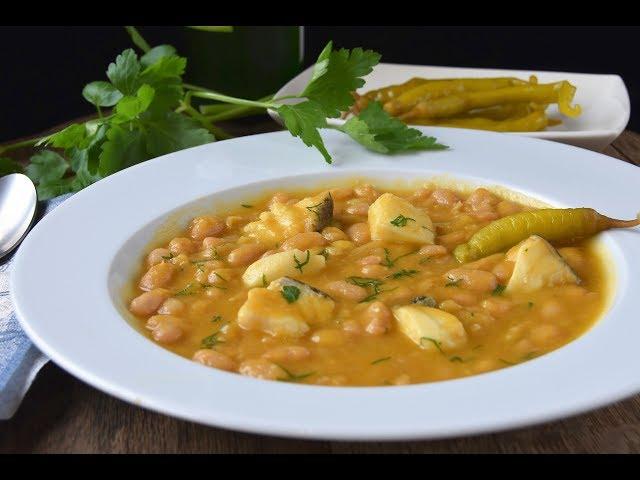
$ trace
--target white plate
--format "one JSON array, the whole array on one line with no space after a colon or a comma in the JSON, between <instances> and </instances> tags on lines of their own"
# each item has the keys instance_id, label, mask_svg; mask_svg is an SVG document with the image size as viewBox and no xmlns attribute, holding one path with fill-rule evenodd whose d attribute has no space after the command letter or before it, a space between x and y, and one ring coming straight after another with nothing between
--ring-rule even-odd
<instances>
[{"instance_id":1,"label":"white plate","mask_svg":"<svg viewBox=\"0 0 640 480\"><path fill-rule=\"evenodd\" d=\"M544 83L567 80L577 87L575 102L581 105L583 109L582 115L575 119L562 117L563 123L540 132L525 132L512 134L556 141L597 151L601 151L623 132L629 120L630 112L630 104L628 92L621 77L617 75L588 74L521 70L464 68L448 67L408 65L379 63L365 79L367 84L357 92L361 93L394 84L399 84L413 77L438 78L515 76L527 80L531 74L537 75L540 82ZM277 93L276 97L300 94L311 77L313 67L309 67L282 87ZM548 114L558 117L555 105L548 108ZM270 115L280 123L282 123L276 112L270 111ZM345 121L338 119L330 119L329 123L340 124Z\"/></svg>"},{"instance_id":2,"label":"white plate","mask_svg":"<svg viewBox=\"0 0 640 480\"><path fill-rule=\"evenodd\" d=\"M476 131L432 128L427 131L452 147L450 151L428 152L390 157L368 152L339 132L329 131L323 135L336 160L334 166L325 165L321 156L285 132L252 136L189 149L134 166L92 186L72 197L37 224L16 254L11 278L12 295L22 326L37 346L60 366L95 387L136 405L201 423L245 431L286 436L331 439L406 439L451 436L503 429L566 416L607 404L640 391L640 324L637 312L640 264L640 237L638 231L613 231L600 236L611 253L611 267L617 278L616 298L604 318L585 335L561 349L521 365L463 379L399 387L320 387L259 380L208 368L171 353L143 337L118 313L126 307L119 293L142 254L148 240L169 214L177 212L184 223L193 212L178 207L202 208L222 201L236 205L248 194L267 188L286 188L346 176L362 175L389 180L447 175L480 184L499 184L559 206L589 205L606 214L622 218L633 217L640 202L640 169L606 156L552 142Z\"/></svg>"}]
</instances>

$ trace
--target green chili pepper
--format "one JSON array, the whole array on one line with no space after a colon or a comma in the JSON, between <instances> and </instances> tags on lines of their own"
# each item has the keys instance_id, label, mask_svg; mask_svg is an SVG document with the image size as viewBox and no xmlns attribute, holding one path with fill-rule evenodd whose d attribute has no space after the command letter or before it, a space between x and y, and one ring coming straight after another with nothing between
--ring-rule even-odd
<instances>
[{"instance_id":1,"label":"green chili pepper","mask_svg":"<svg viewBox=\"0 0 640 480\"><path fill-rule=\"evenodd\" d=\"M617 220L602 215L590 208L573 208L571 209L544 209L522 212L496 220L478 231L464 244L458 245L453 252L457 260L461 263L469 262L496 253L504 251L532 235L538 235L549 241L555 241L566 242L591 236L606 229L632 227L640 225L640 219L630 220Z\"/></svg>"}]
</instances>

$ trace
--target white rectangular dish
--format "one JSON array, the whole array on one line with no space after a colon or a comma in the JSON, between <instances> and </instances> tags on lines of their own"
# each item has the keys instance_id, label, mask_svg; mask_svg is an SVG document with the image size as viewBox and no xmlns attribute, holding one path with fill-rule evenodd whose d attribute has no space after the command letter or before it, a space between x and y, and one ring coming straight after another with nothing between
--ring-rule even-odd
<instances>
[{"instance_id":1,"label":"white rectangular dish","mask_svg":"<svg viewBox=\"0 0 640 480\"><path fill-rule=\"evenodd\" d=\"M526 79L531 75L536 75L541 83L545 83L567 80L577 87L575 103L582 105L583 112L577 119L562 117L563 123L539 132L514 133L523 136L545 139L573 145L596 151L601 151L617 138L624 130L630 118L630 100L625 84L619 75L496 69L462 68L455 67L427 66L379 63L365 79L366 83L357 93L363 93L370 90L401 83L413 77L436 78L481 77L511 76ZM309 67L282 87L276 94L276 98L287 95L298 94L302 91L311 77L313 67ZM557 117L557 109L552 105L548 111L551 116ZM270 111L271 116L281 123L275 111ZM341 119L330 119L331 123L343 123Z\"/></svg>"}]
</instances>

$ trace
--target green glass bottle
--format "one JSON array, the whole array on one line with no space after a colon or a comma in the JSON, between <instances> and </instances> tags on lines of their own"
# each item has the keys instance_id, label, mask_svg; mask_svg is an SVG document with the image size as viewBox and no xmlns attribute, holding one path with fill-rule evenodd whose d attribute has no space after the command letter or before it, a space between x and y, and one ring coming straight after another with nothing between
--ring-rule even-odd
<instances>
[{"instance_id":1,"label":"green glass bottle","mask_svg":"<svg viewBox=\"0 0 640 480\"><path fill-rule=\"evenodd\" d=\"M221 31L207 27L181 27L176 33L176 45L180 54L189 58L185 80L190 83L242 98L255 99L274 93L283 85L301 71L303 63L303 27L293 26L233 26L231 31Z\"/></svg>"}]
</instances>

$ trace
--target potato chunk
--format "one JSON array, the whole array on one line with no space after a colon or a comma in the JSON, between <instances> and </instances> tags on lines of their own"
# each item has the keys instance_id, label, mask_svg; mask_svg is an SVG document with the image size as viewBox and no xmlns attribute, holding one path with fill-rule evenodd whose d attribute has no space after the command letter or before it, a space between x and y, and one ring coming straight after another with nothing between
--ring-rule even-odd
<instances>
[{"instance_id":1,"label":"potato chunk","mask_svg":"<svg viewBox=\"0 0 640 480\"><path fill-rule=\"evenodd\" d=\"M270 206L269 211L261 213L258 220L247 224L243 230L246 235L256 241L270 248L298 233L320 231L331 222L333 215L333 199L327 191L318 195L306 198L294 204L290 204L275 202Z\"/></svg>"},{"instance_id":2,"label":"potato chunk","mask_svg":"<svg viewBox=\"0 0 640 480\"><path fill-rule=\"evenodd\" d=\"M309 331L311 325L323 325L331 318L335 305L332 299L322 292L306 284L285 277L271 283L267 289L256 288L249 291L248 298L238 312L238 323L241 328L248 330L260 330L273 336L294 337L301 337ZM287 300L283 294L283 287L294 287L297 291L297 297Z\"/></svg>"},{"instance_id":3,"label":"potato chunk","mask_svg":"<svg viewBox=\"0 0 640 480\"><path fill-rule=\"evenodd\" d=\"M321 270L325 267L325 257L307 251L303 251L296 249L276 253L260 259L256 261L247 268L242 277L244 284L248 287L255 287L264 286L273 280L282 277L290 277L295 278L305 274L314 274Z\"/></svg>"},{"instance_id":4,"label":"potato chunk","mask_svg":"<svg viewBox=\"0 0 640 480\"><path fill-rule=\"evenodd\" d=\"M532 235L508 252L507 258L515 262L513 273L507 285L505 293L524 292L530 292L545 287L549 287L566 284L580 284L580 279L553 246L540 236Z\"/></svg>"},{"instance_id":5,"label":"potato chunk","mask_svg":"<svg viewBox=\"0 0 640 480\"><path fill-rule=\"evenodd\" d=\"M407 201L391 193L386 193L381 196L369 207L368 218L372 240L379 240L393 242L408 242L420 244L434 244L434 230L432 222L428 215Z\"/></svg>"},{"instance_id":6,"label":"potato chunk","mask_svg":"<svg viewBox=\"0 0 640 480\"><path fill-rule=\"evenodd\" d=\"M421 305L406 305L393 308L393 313L398 323L399 330L424 350L436 351L441 350L445 352L463 347L467 341L467 336L463 326L456 316L442 310Z\"/></svg>"}]
</instances>

